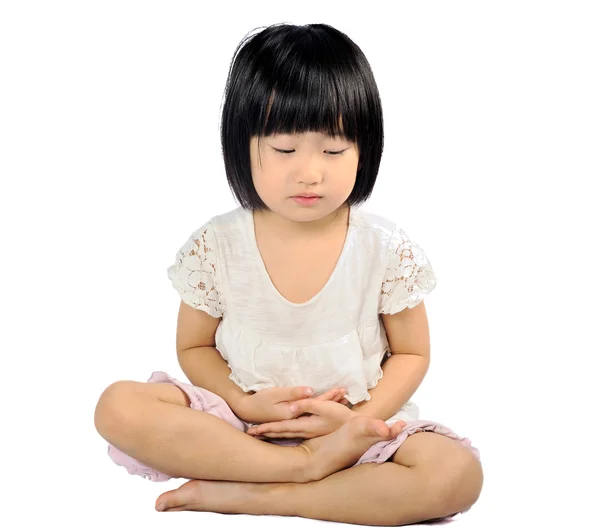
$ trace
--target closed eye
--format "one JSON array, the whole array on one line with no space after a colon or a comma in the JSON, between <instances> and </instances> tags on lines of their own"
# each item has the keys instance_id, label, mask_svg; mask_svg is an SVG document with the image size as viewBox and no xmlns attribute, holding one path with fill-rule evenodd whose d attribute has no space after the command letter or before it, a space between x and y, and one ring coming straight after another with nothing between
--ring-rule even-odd
<instances>
[{"instance_id":1,"label":"closed eye","mask_svg":"<svg viewBox=\"0 0 600 532\"><path fill-rule=\"evenodd\" d=\"M289 154L294 152L296 150L283 150L275 148L273 148L276 152L284 154ZM347 150L342 150L337 152L329 151L324 152L330 155L341 155L345 151Z\"/></svg>"}]
</instances>

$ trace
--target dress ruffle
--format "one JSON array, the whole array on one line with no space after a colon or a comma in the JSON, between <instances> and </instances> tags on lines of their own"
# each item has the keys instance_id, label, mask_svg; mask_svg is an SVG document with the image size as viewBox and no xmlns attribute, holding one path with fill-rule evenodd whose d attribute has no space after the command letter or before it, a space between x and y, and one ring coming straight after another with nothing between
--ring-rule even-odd
<instances>
[{"instance_id":1,"label":"dress ruffle","mask_svg":"<svg viewBox=\"0 0 600 532\"><path fill-rule=\"evenodd\" d=\"M350 331L345 335L326 342L308 346L281 345L265 341L251 331L229 321L222 321L215 336L216 347L228 364L231 371L229 378L245 392L258 391L267 388L279 386L311 386L317 395L338 387L346 388L345 398L353 404L372 399L368 390L374 387L383 375L381 364L389 349L387 337L379 320Z\"/></svg>"}]
</instances>

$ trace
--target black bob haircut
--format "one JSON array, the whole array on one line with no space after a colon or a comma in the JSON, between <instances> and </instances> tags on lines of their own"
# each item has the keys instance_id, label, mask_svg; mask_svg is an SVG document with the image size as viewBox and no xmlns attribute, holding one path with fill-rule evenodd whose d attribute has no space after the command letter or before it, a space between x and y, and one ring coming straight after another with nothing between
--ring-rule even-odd
<instances>
[{"instance_id":1,"label":"black bob haircut","mask_svg":"<svg viewBox=\"0 0 600 532\"><path fill-rule=\"evenodd\" d=\"M340 137L358 144L359 157L356 183L345 203L350 206L364 203L371 194L377 177L383 150L383 113L378 89L370 66L363 52L347 35L326 24L293 25L287 24L274 24L253 35L245 38L237 47L230 65L221 120L221 142L226 174L231 191L245 210L269 210L256 191L252 180L250 158L250 141L253 136L261 137L273 134L292 134L312 131Z\"/></svg>"}]
</instances>

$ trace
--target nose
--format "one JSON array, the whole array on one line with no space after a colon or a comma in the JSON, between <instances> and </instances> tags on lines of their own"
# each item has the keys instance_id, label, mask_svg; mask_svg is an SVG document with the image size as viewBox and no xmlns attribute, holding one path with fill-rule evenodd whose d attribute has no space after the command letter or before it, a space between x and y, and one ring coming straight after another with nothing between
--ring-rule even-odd
<instances>
[{"instance_id":1,"label":"nose","mask_svg":"<svg viewBox=\"0 0 600 532\"><path fill-rule=\"evenodd\" d=\"M297 182L304 185L308 186L317 184L321 182L321 179L315 176L309 176L305 174L303 176L299 178Z\"/></svg>"},{"instance_id":2,"label":"nose","mask_svg":"<svg viewBox=\"0 0 600 532\"><path fill-rule=\"evenodd\" d=\"M306 164L301 166L298 170L297 177L296 179L298 184L302 184L306 186L318 184L323 180L323 173L320 168L318 161L311 157L308 160Z\"/></svg>"}]
</instances>

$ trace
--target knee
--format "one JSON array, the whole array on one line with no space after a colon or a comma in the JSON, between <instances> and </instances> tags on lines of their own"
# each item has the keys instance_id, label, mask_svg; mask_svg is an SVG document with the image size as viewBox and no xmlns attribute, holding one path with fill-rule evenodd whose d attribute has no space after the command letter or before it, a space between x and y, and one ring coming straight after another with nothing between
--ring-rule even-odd
<instances>
[{"instance_id":1,"label":"knee","mask_svg":"<svg viewBox=\"0 0 600 532\"><path fill-rule=\"evenodd\" d=\"M103 438L110 440L115 431L120 430L124 427L129 425L131 417L130 411L132 404L131 400L134 392L133 388L136 382L124 380L112 383L102 393L97 403L94 414L94 422L96 429Z\"/></svg>"},{"instance_id":2,"label":"knee","mask_svg":"<svg viewBox=\"0 0 600 532\"><path fill-rule=\"evenodd\" d=\"M429 476L432 497L441 517L443 516L465 511L471 507L479 498L483 484L483 472L480 460L476 457L466 448L462 448L453 454L452 458L439 465Z\"/></svg>"}]
</instances>

